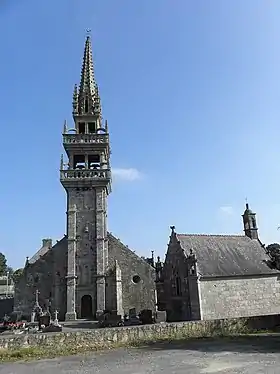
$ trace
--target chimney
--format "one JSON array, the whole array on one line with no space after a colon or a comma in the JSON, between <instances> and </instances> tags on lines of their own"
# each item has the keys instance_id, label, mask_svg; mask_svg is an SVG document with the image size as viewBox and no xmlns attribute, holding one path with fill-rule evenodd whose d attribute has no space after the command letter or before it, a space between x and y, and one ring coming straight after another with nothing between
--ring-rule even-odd
<instances>
[{"instance_id":1,"label":"chimney","mask_svg":"<svg viewBox=\"0 0 280 374\"><path fill-rule=\"evenodd\" d=\"M47 239L42 239L42 247L52 248L52 239L46 238Z\"/></svg>"}]
</instances>

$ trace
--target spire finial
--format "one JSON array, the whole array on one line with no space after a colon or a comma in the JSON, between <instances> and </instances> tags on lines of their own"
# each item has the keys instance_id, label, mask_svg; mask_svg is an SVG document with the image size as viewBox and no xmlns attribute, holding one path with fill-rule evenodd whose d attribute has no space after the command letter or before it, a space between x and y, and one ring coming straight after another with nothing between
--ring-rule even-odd
<instances>
[{"instance_id":1,"label":"spire finial","mask_svg":"<svg viewBox=\"0 0 280 374\"><path fill-rule=\"evenodd\" d=\"M171 232L171 234L174 234L175 232L175 226L170 226Z\"/></svg>"},{"instance_id":2,"label":"spire finial","mask_svg":"<svg viewBox=\"0 0 280 374\"><path fill-rule=\"evenodd\" d=\"M86 32L87 37L90 37L91 33L91 29L89 27L88 29L87 27Z\"/></svg>"},{"instance_id":3,"label":"spire finial","mask_svg":"<svg viewBox=\"0 0 280 374\"><path fill-rule=\"evenodd\" d=\"M30 257L26 256L25 267L27 267L29 263L29 258Z\"/></svg>"},{"instance_id":4,"label":"spire finial","mask_svg":"<svg viewBox=\"0 0 280 374\"><path fill-rule=\"evenodd\" d=\"M63 130L63 134L67 134L67 130L68 132L67 127L67 120L64 121Z\"/></svg>"},{"instance_id":5,"label":"spire finial","mask_svg":"<svg viewBox=\"0 0 280 374\"><path fill-rule=\"evenodd\" d=\"M79 92L77 100L78 112L81 115L86 114L86 115L94 113L94 105L96 93L96 84L94 76L93 61L92 52L91 39L89 35L90 30L88 28L87 30L88 35L87 35L85 43L83 61L82 66L80 83Z\"/></svg>"}]
</instances>

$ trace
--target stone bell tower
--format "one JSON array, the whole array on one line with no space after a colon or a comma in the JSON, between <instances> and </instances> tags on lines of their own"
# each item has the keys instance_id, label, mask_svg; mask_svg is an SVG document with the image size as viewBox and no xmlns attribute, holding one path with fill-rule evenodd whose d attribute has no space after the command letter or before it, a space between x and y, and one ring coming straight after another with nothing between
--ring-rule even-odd
<instances>
[{"instance_id":1,"label":"stone bell tower","mask_svg":"<svg viewBox=\"0 0 280 374\"><path fill-rule=\"evenodd\" d=\"M246 205L245 210L242 216L243 218L244 232L246 236L252 239L257 239L258 241L258 229L256 221L256 213L255 213L249 208L249 204L247 202Z\"/></svg>"},{"instance_id":2,"label":"stone bell tower","mask_svg":"<svg viewBox=\"0 0 280 374\"><path fill-rule=\"evenodd\" d=\"M97 84L94 75L91 40L88 35L85 44L79 89L75 84L73 96L73 112L74 128L68 129L65 121L63 132L63 145L67 158L66 164L61 156L60 180L67 193L67 231L68 247L67 292L67 307L66 320L71 320L99 315L105 308L105 274L108 264L107 217L107 198L111 190L110 147L107 120L104 125L102 118L100 98Z\"/></svg>"}]
</instances>

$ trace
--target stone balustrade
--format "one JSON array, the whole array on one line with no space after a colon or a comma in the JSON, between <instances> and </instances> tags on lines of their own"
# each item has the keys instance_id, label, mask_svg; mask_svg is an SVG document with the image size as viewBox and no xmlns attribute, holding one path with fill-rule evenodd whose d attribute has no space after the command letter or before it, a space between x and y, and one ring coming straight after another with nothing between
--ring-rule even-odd
<instances>
[{"instance_id":1,"label":"stone balustrade","mask_svg":"<svg viewBox=\"0 0 280 374\"><path fill-rule=\"evenodd\" d=\"M86 169L76 169L74 170L69 169L65 170L61 170L60 173L60 179L63 180L87 179L110 179L111 175L110 176L111 171L107 169L92 169L94 170Z\"/></svg>"},{"instance_id":2,"label":"stone balustrade","mask_svg":"<svg viewBox=\"0 0 280 374\"><path fill-rule=\"evenodd\" d=\"M63 143L66 144L85 144L102 143L104 144L109 143L109 136L106 134L100 134L93 133L89 134L64 134L63 137Z\"/></svg>"}]
</instances>

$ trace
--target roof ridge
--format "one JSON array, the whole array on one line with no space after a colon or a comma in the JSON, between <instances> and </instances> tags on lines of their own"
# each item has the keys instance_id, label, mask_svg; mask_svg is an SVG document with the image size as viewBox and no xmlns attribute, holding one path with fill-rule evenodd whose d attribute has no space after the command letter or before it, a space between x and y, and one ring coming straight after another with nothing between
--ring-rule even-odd
<instances>
[{"instance_id":1,"label":"roof ridge","mask_svg":"<svg viewBox=\"0 0 280 374\"><path fill-rule=\"evenodd\" d=\"M108 238L110 237L114 240L116 241L127 250L129 251L135 256L146 264L148 264L149 265L147 261L145 260L145 256L143 256L143 257L138 254L138 252L122 242L122 240L116 237L113 233L108 231L107 234L108 234Z\"/></svg>"},{"instance_id":2,"label":"roof ridge","mask_svg":"<svg viewBox=\"0 0 280 374\"><path fill-rule=\"evenodd\" d=\"M237 234L192 234L180 233L175 234L178 236L196 236L200 237L204 236L209 237L231 237L246 238L246 236L245 235Z\"/></svg>"},{"instance_id":3,"label":"roof ridge","mask_svg":"<svg viewBox=\"0 0 280 374\"><path fill-rule=\"evenodd\" d=\"M33 264L37 262L40 258L44 256L51 250L55 249L55 247L59 245L63 240L66 240L66 235L65 235L53 245L51 247L47 247L41 246L33 256L28 260L29 264Z\"/></svg>"}]
</instances>

